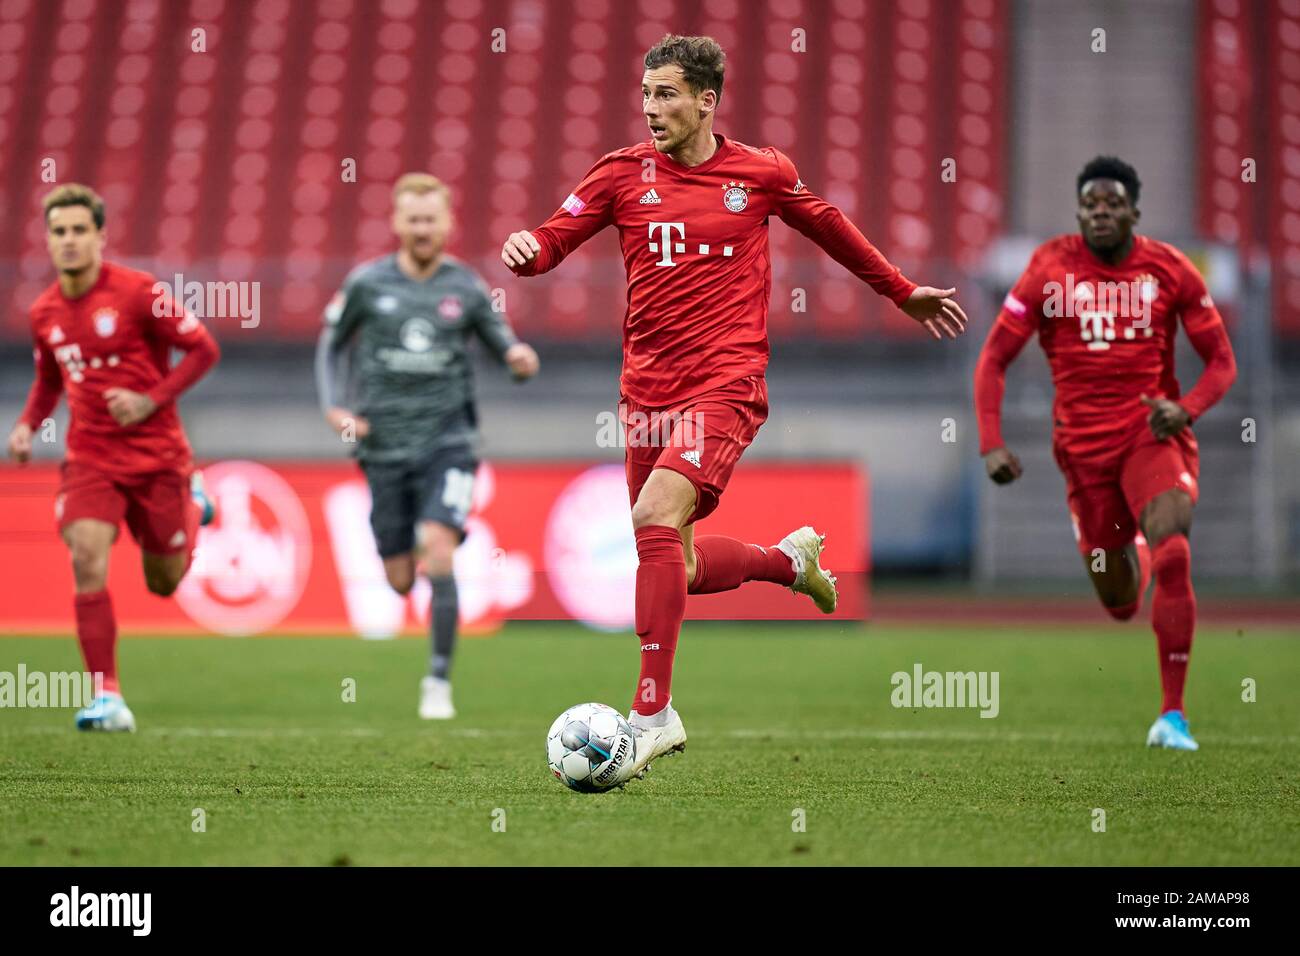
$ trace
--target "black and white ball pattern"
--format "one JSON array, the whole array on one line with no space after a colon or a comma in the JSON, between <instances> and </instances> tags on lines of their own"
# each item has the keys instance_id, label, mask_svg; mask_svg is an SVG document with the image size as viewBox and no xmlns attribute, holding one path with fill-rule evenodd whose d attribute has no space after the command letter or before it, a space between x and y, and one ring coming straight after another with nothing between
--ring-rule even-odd
<instances>
[{"instance_id":1,"label":"black and white ball pattern","mask_svg":"<svg viewBox=\"0 0 1300 956\"><path fill-rule=\"evenodd\" d=\"M635 734L622 715L609 706L592 702L578 705L567 710L553 722L547 736L547 757L550 770L565 785L578 792L590 793L603 791L621 782L621 770L635 760Z\"/></svg>"}]
</instances>

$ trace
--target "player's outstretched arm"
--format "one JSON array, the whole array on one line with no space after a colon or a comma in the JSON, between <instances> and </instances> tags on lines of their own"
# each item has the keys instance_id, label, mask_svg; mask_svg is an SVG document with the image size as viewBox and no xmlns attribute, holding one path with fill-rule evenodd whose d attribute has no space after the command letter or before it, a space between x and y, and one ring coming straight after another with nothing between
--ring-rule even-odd
<instances>
[{"instance_id":1,"label":"player's outstretched arm","mask_svg":"<svg viewBox=\"0 0 1300 956\"><path fill-rule=\"evenodd\" d=\"M614 195L612 181L614 154L606 154L590 169L579 184L558 209L538 229L513 232L503 243L501 258L504 265L518 276L535 276L550 271L582 244L611 223Z\"/></svg>"},{"instance_id":2,"label":"player's outstretched arm","mask_svg":"<svg viewBox=\"0 0 1300 956\"><path fill-rule=\"evenodd\" d=\"M980 440L980 450L986 466L986 473L996 484L1007 484L1019 478L1023 472L1019 460L1005 445L1001 431L1001 409L1005 388L1005 372L1033 334L1024 327L1000 314L983 346L976 367L974 381L974 397Z\"/></svg>"},{"instance_id":3,"label":"player's outstretched arm","mask_svg":"<svg viewBox=\"0 0 1300 956\"><path fill-rule=\"evenodd\" d=\"M513 233L508 237L503 245L501 256L503 263L514 272L534 261L541 250L541 246L531 232L525 230Z\"/></svg>"},{"instance_id":4,"label":"player's outstretched arm","mask_svg":"<svg viewBox=\"0 0 1300 956\"><path fill-rule=\"evenodd\" d=\"M919 286L899 308L928 330L935 339L956 338L964 332L968 323L967 315L955 299L956 288L942 289Z\"/></svg>"},{"instance_id":5,"label":"player's outstretched arm","mask_svg":"<svg viewBox=\"0 0 1300 956\"><path fill-rule=\"evenodd\" d=\"M890 299L903 311L927 329L935 339L955 338L965 330L967 317L954 297L956 290L918 286L909 280L875 248L839 208L816 195L804 185L790 159L778 150L772 149L775 164L772 188L776 211L783 221L815 242L829 255L880 294Z\"/></svg>"}]
</instances>

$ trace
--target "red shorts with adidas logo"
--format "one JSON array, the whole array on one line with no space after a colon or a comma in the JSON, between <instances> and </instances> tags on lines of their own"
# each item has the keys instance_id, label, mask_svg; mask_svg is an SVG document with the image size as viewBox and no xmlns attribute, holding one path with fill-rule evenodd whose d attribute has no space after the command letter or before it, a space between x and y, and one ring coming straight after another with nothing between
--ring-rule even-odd
<instances>
[{"instance_id":1,"label":"red shorts with adidas logo","mask_svg":"<svg viewBox=\"0 0 1300 956\"><path fill-rule=\"evenodd\" d=\"M1119 443L1114 452L1103 457L1085 457L1070 453L1058 443L1054 447L1055 458L1066 480L1067 498L1077 544L1082 554L1089 555L1096 547L1110 552L1126 547L1135 537L1143 510L1157 495L1175 489L1186 492L1194 505L1198 498L1199 449L1190 427L1163 441L1158 441L1144 420L1125 442Z\"/></svg>"},{"instance_id":2,"label":"red shorts with adidas logo","mask_svg":"<svg viewBox=\"0 0 1300 956\"><path fill-rule=\"evenodd\" d=\"M715 388L673 407L648 407L624 397L619 404L625 444L625 464L630 500L633 506L654 468L668 468L685 476L697 488L697 507L687 523L701 520L715 510L737 462L769 414L766 382L762 375L753 375Z\"/></svg>"},{"instance_id":3,"label":"red shorts with adidas logo","mask_svg":"<svg viewBox=\"0 0 1300 956\"><path fill-rule=\"evenodd\" d=\"M79 461L65 461L62 466L60 487L55 505L55 516L60 531L76 520L88 518L106 522L117 528L123 520L142 551L152 554L169 554L191 549L195 544L187 539L187 511L195 507L190 494L190 469L161 471L135 474L109 473Z\"/></svg>"}]
</instances>

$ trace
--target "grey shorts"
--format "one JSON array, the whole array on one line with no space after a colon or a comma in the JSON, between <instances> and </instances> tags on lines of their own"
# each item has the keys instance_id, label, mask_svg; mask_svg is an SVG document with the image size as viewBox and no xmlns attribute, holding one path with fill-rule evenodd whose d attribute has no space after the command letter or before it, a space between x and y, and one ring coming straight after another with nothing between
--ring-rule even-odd
<instances>
[{"instance_id":1,"label":"grey shorts","mask_svg":"<svg viewBox=\"0 0 1300 956\"><path fill-rule=\"evenodd\" d=\"M397 462L360 462L372 495L371 525L379 554L386 558L413 551L416 544L416 525L423 521L434 521L456 530L464 540L465 524L471 507L473 484L478 462L472 449L464 445L440 450L421 458Z\"/></svg>"}]
</instances>

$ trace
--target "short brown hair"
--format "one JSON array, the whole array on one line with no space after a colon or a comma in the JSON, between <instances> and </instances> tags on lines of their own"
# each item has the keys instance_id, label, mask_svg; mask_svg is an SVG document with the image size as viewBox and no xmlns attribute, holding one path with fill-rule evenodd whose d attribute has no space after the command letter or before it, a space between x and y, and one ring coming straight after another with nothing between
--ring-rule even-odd
<instances>
[{"instance_id":1,"label":"short brown hair","mask_svg":"<svg viewBox=\"0 0 1300 956\"><path fill-rule=\"evenodd\" d=\"M698 94L706 89L713 89L719 98L722 94L726 57L721 47L713 38L705 36L682 36L669 34L665 36L645 54L644 63L645 69L653 69L672 64L679 66L683 71L685 80L692 92Z\"/></svg>"},{"instance_id":2,"label":"short brown hair","mask_svg":"<svg viewBox=\"0 0 1300 956\"><path fill-rule=\"evenodd\" d=\"M102 198L90 187L76 183L67 183L52 190L43 198L43 213L47 223L51 211L56 208L72 206L84 206L90 210L97 229L102 229L105 221L105 208Z\"/></svg>"},{"instance_id":3,"label":"short brown hair","mask_svg":"<svg viewBox=\"0 0 1300 956\"><path fill-rule=\"evenodd\" d=\"M450 206L450 191L445 183L431 174L423 172L412 172L403 175L398 179L393 188L393 200L395 204L402 193L411 193L417 195L423 195L433 192L440 193Z\"/></svg>"}]
</instances>

